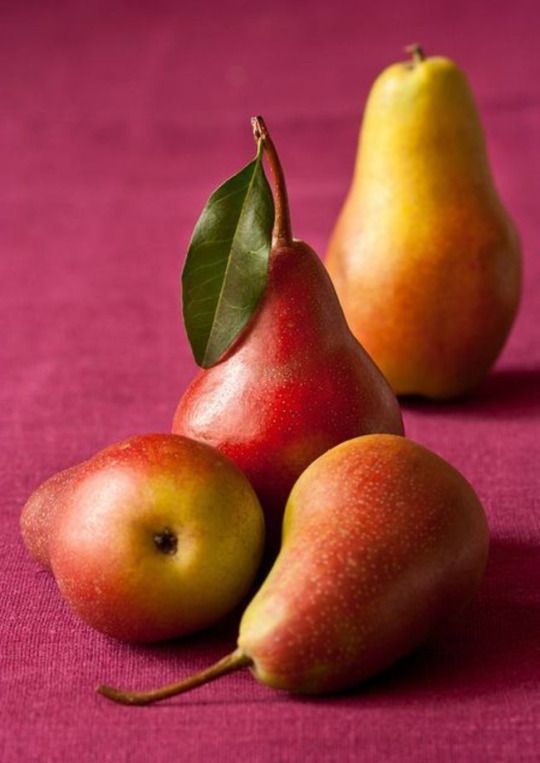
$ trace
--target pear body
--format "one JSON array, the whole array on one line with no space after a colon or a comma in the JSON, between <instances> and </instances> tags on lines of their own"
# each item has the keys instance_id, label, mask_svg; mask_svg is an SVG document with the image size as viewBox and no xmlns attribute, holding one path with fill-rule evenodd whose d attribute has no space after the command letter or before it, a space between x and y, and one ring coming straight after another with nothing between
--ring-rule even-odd
<instances>
[{"instance_id":1,"label":"pear body","mask_svg":"<svg viewBox=\"0 0 540 763\"><path fill-rule=\"evenodd\" d=\"M347 688L379 672L416 647L460 610L475 593L484 572L488 549L488 531L484 512L471 486L455 469L431 452L405 438L388 435L371 435L340 444L312 463L295 484L285 511L283 545L273 568L245 612L240 625L239 649L252 660L255 678L272 687L303 693L325 693Z\"/></svg>"},{"instance_id":2,"label":"pear body","mask_svg":"<svg viewBox=\"0 0 540 763\"><path fill-rule=\"evenodd\" d=\"M518 235L498 196L491 175L482 128L469 85L462 71L447 58L437 57L394 65L385 70L374 84L365 109L353 182L328 247L327 264L352 331L372 356L398 394L416 394L434 398L448 398L468 392L483 379L501 351L515 317L520 295L521 263Z\"/></svg>"},{"instance_id":3,"label":"pear body","mask_svg":"<svg viewBox=\"0 0 540 763\"><path fill-rule=\"evenodd\" d=\"M376 432L403 433L399 405L388 383L349 330L330 279L317 255L305 243L294 241L290 246L274 247L270 255L267 287L258 310L247 328L221 362L209 369L200 371L179 402L173 424L173 432L211 444L230 458L249 478L263 506L270 546L277 547L285 504L292 485L307 466L322 453L340 442L360 434Z\"/></svg>"}]
</instances>

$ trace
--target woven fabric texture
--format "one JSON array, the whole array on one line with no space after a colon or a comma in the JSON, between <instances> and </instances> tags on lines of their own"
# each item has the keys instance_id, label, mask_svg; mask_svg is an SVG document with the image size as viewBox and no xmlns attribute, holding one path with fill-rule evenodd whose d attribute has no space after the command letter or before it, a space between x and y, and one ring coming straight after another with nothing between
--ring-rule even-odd
<instances>
[{"instance_id":1,"label":"woven fabric texture","mask_svg":"<svg viewBox=\"0 0 540 763\"><path fill-rule=\"evenodd\" d=\"M7 1L0 4L0 247L0 504L0 759L6 763L90 761L247 761L480 762L537 760L540 747L540 518L538 451L540 400L540 136L538 3L399 0L369 3L353 0L181 2ZM363 103L375 75L414 41L457 60L468 73L481 110L497 185L521 232L525 257L525 281L521 313L496 369L474 397L450 404L406 403L403 411L408 434L449 460L472 481L488 512L493 541L488 573L475 606L434 642L368 685L339 697L298 699L265 688L245 671L154 708L115 707L92 692L98 681L143 688L184 676L223 655L234 644L235 622L174 644L134 647L106 638L74 618L60 598L53 580L27 557L19 535L18 518L25 499L44 478L131 434L169 430L176 403L196 369L179 318L179 272L193 226L210 190L254 155L249 116L262 112L271 129L288 176L295 233L322 254L349 183Z\"/></svg>"}]
</instances>

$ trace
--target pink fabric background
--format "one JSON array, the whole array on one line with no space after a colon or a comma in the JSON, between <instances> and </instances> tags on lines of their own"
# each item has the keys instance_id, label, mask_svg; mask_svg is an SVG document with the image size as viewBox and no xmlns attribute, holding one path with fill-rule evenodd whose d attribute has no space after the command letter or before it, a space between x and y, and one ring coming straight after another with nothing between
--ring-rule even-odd
<instances>
[{"instance_id":1,"label":"pink fabric background","mask_svg":"<svg viewBox=\"0 0 540 763\"><path fill-rule=\"evenodd\" d=\"M1 695L0 758L4 761L404 761L536 761L540 739L540 634L539 557L540 265L540 68L538 3L401 0L397 2L253 2L67 2L6 0L0 5L0 180L1 260L0 625ZM450 460L473 482L489 513L493 539L490 567L476 607L440 639L379 679L341 698L297 699L266 689L244 672L158 707L134 709L113 706L92 693L98 680L141 688L185 675L223 654L234 642L235 622L202 637L166 646L138 648L115 642L90 630L67 611L51 579L27 558L18 534L18 513L28 494L47 476L130 434L168 429L176 401L195 369L179 320L179 268L194 222L211 189L253 155L249 116L264 113L278 145L288 174L295 231L322 253L350 178L360 114L371 81L381 68L400 57L404 44L419 40L427 50L455 57L469 73L481 109L498 186L521 231L525 253L525 291L519 320L495 372L473 399L448 405L407 404L404 410L408 434Z\"/></svg>"}]
</instances>

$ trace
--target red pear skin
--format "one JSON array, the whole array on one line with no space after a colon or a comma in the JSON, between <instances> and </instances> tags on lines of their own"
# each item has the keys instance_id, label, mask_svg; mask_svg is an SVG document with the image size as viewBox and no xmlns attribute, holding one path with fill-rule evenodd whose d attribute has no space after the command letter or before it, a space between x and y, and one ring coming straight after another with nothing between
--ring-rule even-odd
<instances>
[{"instance_id":1,"label":"red pear skin","mask_svg":"<svg viewBox=\"0 0 540 763\"><path fill-rule=\"evenodd\" d=\"M269 534L274 538L278 535L286 499L296 479L313 460L339 442L361 434L381 432L403 433L402 420L397 401L385 379L349 330L327 273L316 254L304 243L295 241L291 246L273 248L271 253L267 289L260 308L251 325L222 362L198 374L181 399L174 418L173 431L211 444L232 459L249 478L263 504Z\"/></svg>"},{"instance_id":2,"label":"red pear skin","mask_svg":"<svg viewBox=\"0 0 540 763\"><path fill-rule=\"evenodd\" d=\"M199 373L180 400L173 422L173 432L209 443L233 460L248 477L261 501L265 515L269 546L277 548L285 502L295 481L314 459L338 443L358 435L379 432L404 433L398 401L382 374L349 330L333 286L324 266L311 248L303 242L292 238L284 177L278 157L263 120L259 117L254 120L257 135L263 135L274 181L276 214L266 290L258 310L245 330L220 363Z\"/></svg>"},{"instance_id":3,"label":"red pear skin","mask_svg":"<svg viewBox=\"0 0 540 763\"><path fill-rule=\"evenodd\" d=\"M384 669L422 643L470 600L479 586L488 556L488 530L484 511L473 490L461 474L435 454L405 438L386 435L360 437L337 446L314 462L298 480L287 503L282 550L271 572L242 617L238 644L240 652L252 660L255 677L267 685L295 692L310 693L332 692L352 686Z\"/></svg>"},{"instance_id":4,"label":"red pear skin","mask_svg":"<svg viewBox=\"0 0 540 763\"><path fill-rule=\"evenodd\" d=\"M49 554L50 530L55 517L62 505L64 495L69 487L82 464L78 464L53 475L38 487L30 497L23 508L20 520L20 526L23 540L27 549L33 558L45 568L50 569Z\"/></svg>"},{"instance_id":5,"label":"red pear skin","mask_svg":"<svg viewBox=\"0 0 540 763\"><path fill-rule=\"evenodd\" d=\"M180 636L204 628L217 621L237 606L249 590L260 562L264 541L264 519L257 497L246 479L236 466L210 446L171 434L154 434L134 437L109 447L86 462L86 468L76 473L65 493L63 505L52 526L50 548L51 566L60 590L73 611L94 628L114 637L134 642L149 642Z\"/></svg>"}]
</instances>

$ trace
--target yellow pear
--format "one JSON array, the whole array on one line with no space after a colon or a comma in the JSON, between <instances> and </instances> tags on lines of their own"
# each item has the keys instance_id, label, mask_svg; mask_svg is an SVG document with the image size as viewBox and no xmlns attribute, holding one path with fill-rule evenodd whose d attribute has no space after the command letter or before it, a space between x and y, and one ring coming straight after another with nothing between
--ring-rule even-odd
<instances>
[{"instance_id":1,"label":"yellow pear","mask_svg":"<svg viewBox=\"0 0 540 763\"><path fill-rule=\"evenodd\" d=\"M490 170L482 127L468 82L462 71L449 58L425 57L420 46L411 46L412 60L390 66L376 79L365 109L353 182L330 242L326 263L353 333L371 355L398 394L415 394L444 400L468 392L484 378L501 351L518 309L521 279L521 259L518 235L498 196Z\"/></svg>"}]
</instances>

